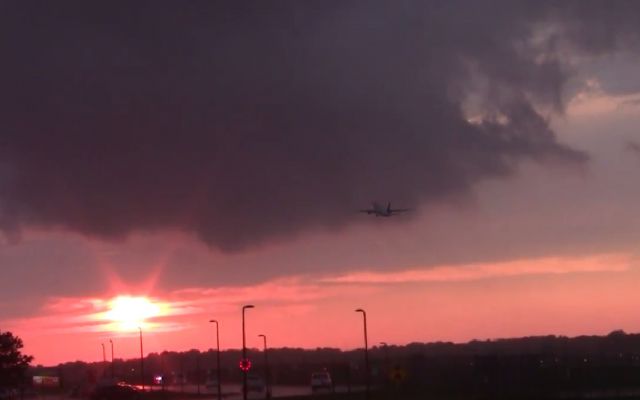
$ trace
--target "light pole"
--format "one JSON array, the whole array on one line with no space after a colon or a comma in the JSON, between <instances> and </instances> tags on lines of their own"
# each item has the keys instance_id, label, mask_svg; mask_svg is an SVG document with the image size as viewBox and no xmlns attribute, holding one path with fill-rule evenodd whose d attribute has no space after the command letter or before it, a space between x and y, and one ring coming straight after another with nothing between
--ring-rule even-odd
<instances>
[{"instance_id":1,"label":"light pole","mask_svg":"<svg viewBox=\"0 0 640 400\"><path fill-rule=\"evenodd\" d=\"M196 371L197 387L197 391L198 397L201 393L200 388L201 383L201 379L200 360L200 352L196 353Z\"/></svg>"},{"instance_id":2,"label":"light pole","mask_svg":"<svg viewBox=\"0 0 640 400\"><path fill-rule=\"evenodd\" d=\"M246 346L245 323L245 310L250 308L254 308L254 305L244 305L242 308L242 338L243 350L242 354L243 360L241 361L246 362ZM247 369L243 368L243 400L247 400Z\"/></svg>"},{"instance_id":3,"label":"light pole","mask_svg":"<svg viewBox=\"0 0 640 400\"><path fill-rule=\"evenodd\" d=\"M265 364L265 398L268 399L270 398L271 394L270 390L269 371L268 357L267 340L266 335L262 334L258 335L258 336L263 338L263 348Z\"/></svg>"},{"instance_id":4,"label":"light pole","mask_svg":"<svg viewBox=\"0 0 640 400\"><path fill-rule=\"evenodd\" d=\"M217 320L210 320L209 322L211 323L215 323L216 327L216 344L217 352L216 350L217 366L217 384L218 400L222 399L221 398L221 382L220 359L220 355L219 332L219 324Z\"/></svg>"},{"instance_id":5,"label":"light pole","mask_svg":"<svg viewBox=\"0 0 640 400\"><path fill-rule=\"evenodd\" d=\"M378 343L382 346L383 346L385 359L385 361L388 365L389 360L389 356L388 345L386 342L382 342Z\"/></svg>"},{"instance_id":6,"label":"light pole","mask_svg":"<svg viewBox=\"0 0 640 400\"><path fill-rule=\"evenodd\" d=\"M111 371L112 379L114 379L115 375L114 370L115 372L114 359L114 345L112 339L109 339L109 340L111 347Z\"/></svg>"},{"instance_id":7,"label":"light pole","mask_svg":"<svg viewBox=\"0 0 640 400\"><path fill-rule=\"evenodd\" d=\"M181 377L181 381L180 379L181 385L181 393L184 393L184 385L186 378L184 367L184 361L185 353L182 353L180 357L180 361Z\"/></svg>"},{"instance_id":8,"label":"light pole","mask_svg":"<svg viewBox=\"0 0 640 400\"><path fill-rule=\"evenodd\" d=\"M354 311L359 312L363 314L364 331L365 357L365 378L366 390L365 394L367 399L369 398L370 385L369 380L369 368L368 347L367 324L366 314L365 310L359 308Z\"/></svg>"},{"instance_id":9,"label":"light pole","mask_svg":"<svg viewBox=\"0 0 640 400\"><path fill-rule=\"evenodd\" d=\"M105 347L104 343L101 343L102 348L103 360L103 378L106 374L106 370L105 372L106 366L106 358Z\"/></svg>"},{"instance_id":10,"label":"light pole","mask_svg":"<svg viewBox=\"0 0 640 400\"><path fill-rule=\"evenodd\" d=\"M145 390L144 377L144 365L143 346L142 331L141 327L138 327L139 332L140 350L140 368L142 392L143 391Z\"/></svg>"},{"instance_id":11,"label":"light pole","mask_svg":"<svg viewBox=\"0 0 640 400\"><path fill-rule=\"evenodd\" d=\"M161 353L160 352L161 370L161 387L163 394L165 391L166 376L165 369L165 358L166 350Z\"/></svg>"}]
</instances>

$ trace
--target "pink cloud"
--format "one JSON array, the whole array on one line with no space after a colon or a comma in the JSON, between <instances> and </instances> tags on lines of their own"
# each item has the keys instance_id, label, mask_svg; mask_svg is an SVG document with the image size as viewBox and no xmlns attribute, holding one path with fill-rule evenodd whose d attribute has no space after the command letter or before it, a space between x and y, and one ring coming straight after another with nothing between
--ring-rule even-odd
<instances>
[{"instance_id":1,"label":"pink cloud","mask_svg":"<svg viewBox=\"0 0 640 400\"><path fill-rule=\"evenodd\" d=\"M596 272L619 272L628 270L631 263L631 256L619 254L605 254L595 256L570 258L550 257L531 260L523 260L495 263L481 263L462 266L440 266L427 269L413 269L396 272L356 272L338 276L325 278L321 281L329 283L339 283L366 284L373 283L377 284L390 283L419 282L448 282L478 280L502 277L508 277L530 275L562 274Z\"/></svg>"},{"instance_id":2,"label":"pink cloud","mask_svg":"<svg viewBox=\"0 0 640 400\"><path fill-rule=\"evenodd\" d=\"M316 303L332 299L338 299L346 295L343 284L351 284L348 290L348 296L366 296L375 293L376 289L367 286L371 284L398 284L410 282L453 282L476 281L494 278L539 275L553 275L598 272L622 272L628 270L632 262L631 256L619 254L605 254L597 256L567 258L553 257L496 263L485 263L460 266L442 266L426 269L413 269L396 272L359 272L323 278L316 283L309 283L301 277L295 277L275 280L248 286L212 288L196 287L181 289L158 296L148 297L162 309L162 313L149 319L147 329L159 332L168 332L185 329L192 325L194 320L206 320L208 314L222 315L235 312L243 304L256 303L278 309L283 312L299 315L312 312ZM69 297L58 297L50 299L44 306L40 315L8 321L9 325L21 330L42 330L54 333L77 332L105 333L114 331L113 322L108 320L109 298L99 298L94 296L85 298Z\"/></svg>"},{"instance_id":3,"label":"pink cloud","mask_svg":"<svg viewBox=\"0 0 640 400\"><path fill-rule=\"evenodd\" d=\"M238 348L240 344L240 305L252 303L257 308L250 311L247 323L249 346L259 346L257 334L266 333L273 346L306 347L329 346L348 348L359 346L361 341L360 320L353 310L362 306L368 311L371 339L401 344L412 341L451 340L553 333L560 334L604 333L617 328L632 330L637 327L635 313L640 301L635 283L640 272L632 267L634 260L630 255L603 254L590 257L554 257L497 263L487 263L408 270L393 273L361 272L313 280L308 276L274 280L254 285L212 288L194 287L161 293L154 290L146 296L163 307L164 312L148 320L144 331L145 351L206 349L213 345L211 318L221 321L222 348ZM113 293L104 296L51 298L37 316L7 321L4 325L24 338L29 351L45 362L62 361L78 358L99 360L102 356L101 343L114 338L118 357L135 357L138 353L136 332L116 332L104 317ZM54 346L50 344L72 342L74 346Z\"/></svg>"}]
</instances>

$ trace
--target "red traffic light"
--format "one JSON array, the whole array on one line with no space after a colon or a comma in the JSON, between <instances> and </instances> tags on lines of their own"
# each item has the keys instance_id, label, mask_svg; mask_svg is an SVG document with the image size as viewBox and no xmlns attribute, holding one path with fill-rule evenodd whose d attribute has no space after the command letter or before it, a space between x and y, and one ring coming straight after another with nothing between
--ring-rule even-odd
<instances>
[{"instance_id":1,"label":"red traffic light","mask_svg":"<svg viewBox=\"0 0 640 400\"><path fill-rule=\"evenodd\" d=\"M250 370L251 366L252 365L250 360L248 359L241 359L239 363L239 367L242 371L246 372Z\"/></svg>"}]
</instances>

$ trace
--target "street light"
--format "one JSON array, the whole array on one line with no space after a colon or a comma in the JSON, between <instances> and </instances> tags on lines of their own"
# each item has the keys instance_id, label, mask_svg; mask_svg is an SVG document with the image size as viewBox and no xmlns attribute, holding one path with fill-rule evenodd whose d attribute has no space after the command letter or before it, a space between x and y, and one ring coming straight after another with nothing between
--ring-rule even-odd
<instances>
[{"instance_id":1,"label":"street light","mask_svg":"<svg viewBox=\"0 0 640 400\"><path fill-rule=\"evenodd\" d=\"M245 323L245 310L250 308L254 308L254 305L244 305L242 308L242 326L243 352L242 354L243 358L242 362L246 362L246 346ZM247 369L243 368L243 400L247 400Z\"/></svg>"},{"instance_id":2,"label":"street light","mask_svg":"<svg viewBox=\"0 0 640 400\"><path fill-rule=\"evenodd\" d=\"M382 342L378 343L382 346L383 346L385 357L386 361L388 362L389 357L388 350L388 344L385 342Z\"/></svg>"},{"instance_id":3,"label":"street light","mask_svg":"<svg viewBox=\"0 0 640 400\"><path fill-rule=\"evenodd\" d=\"M270 398L270 394L269 369L268 359L267 340L266 336L267 335L261 334L257 336L263 338L263 348L265 363L265 398L268 399Z\"/></svg>"},{"instance_id":4,"label":"street light","mask_svg":"<svg viewBox=\"0 0 640 400\"><path fill-rule=\"evenodd\" d=\"M216 354L217 362L217 384L218 400L222 399L221 398L221 382L220 359L220 355L219 332L219 325L217 320L212 320L208 321L211 323L215 323L216 327L216 342L217 350Z\"/></svg>"},{"instance_id":5,"label":"street light","mask_svg":"<svg viewBox=\"0 0 640 400\"><path fill-rule=\"evenodd\" d=\"M140 365L141 381L142 391L146 390L145 389L144 380L144 363L143 348L142 331L141 327L138 327L139 332L140 350Z\"/></svg>"},{"instance_id":6,"label":"street light","mask_svg":"<svg viewBox=\"0 0 640 400\"><path fill-rule=\"evenodd\" d=\"M109 339L109 340L111 347L111 370L112 380L115 376L114 371L115 370L114 363L114 347L112 339Z\"/></svg>"},{"instance_id":7,"label":"street light","mask_svg":"<svg viewBox=\"0 0 640 400\"><path fill-rule=\"evenodd\" d=\"M105 347L104 343L101 343L102 348L103 360L103 378L105 374L106 375L104 370L106 367L106 360Z\"/></svg>"},{"instance_id":8,"label":"street light","mask_svg":"<svg viewBox=\"0 0 640 400\"><path fill-rule=\"evenodd\" d=\"M369 378L369 368L368 347L367 326L366 311L360 308L355 310L355 312L360 312L363 316L364 329L365 359L365 371L366 397L368 400L369 396L370 387Z\"/></svg>"}]
</instances>

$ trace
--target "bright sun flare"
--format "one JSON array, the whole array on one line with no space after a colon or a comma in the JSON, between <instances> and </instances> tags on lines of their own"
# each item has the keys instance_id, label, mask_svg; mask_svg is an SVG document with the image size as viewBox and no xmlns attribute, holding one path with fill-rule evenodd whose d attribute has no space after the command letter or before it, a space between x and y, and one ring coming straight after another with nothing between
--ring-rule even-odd
<instances>
[{"instance_id":1,"label":"bright sun flare","mask_svg":"<svg viewBox=\"0 0 640 400\"><path fill-rule=\"evenodd\" d=\"M145 297L118 296L109 303L110 309L105 315L107 319L113 322L113 329L121 331L130 331L135 330L139 327L143 328L147 327L146 320L160 315L160 306L154 303Z\"/></svg>"}]
</instances>

